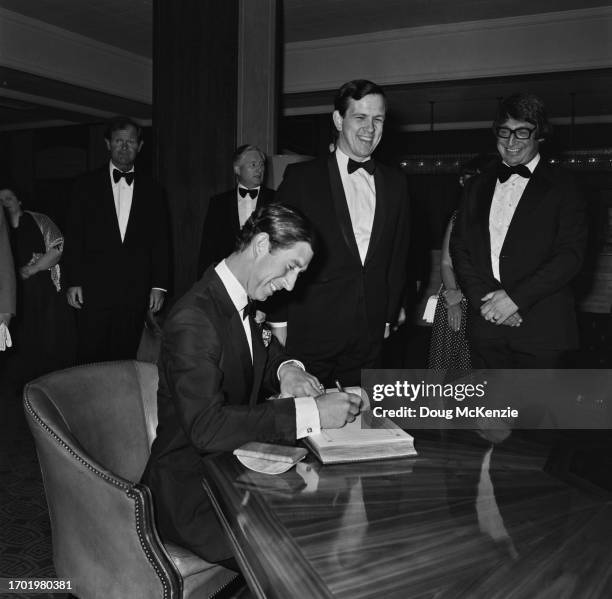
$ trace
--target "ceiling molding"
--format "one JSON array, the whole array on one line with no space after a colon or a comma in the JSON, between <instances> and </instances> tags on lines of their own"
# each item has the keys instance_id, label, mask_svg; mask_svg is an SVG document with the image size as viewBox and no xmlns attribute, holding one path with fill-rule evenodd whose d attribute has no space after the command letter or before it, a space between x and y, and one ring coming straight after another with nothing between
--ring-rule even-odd
<instances>
[{"instance_id":1,"label":"ceiling molding","mask_svg":"<svg viewBox=\"0 0 612 599\"><path fill-rule=\"evenodd\" d=\"M152 60L32 18L0 8L0 65L14 69L149 104L152 102Z\"/></svg>"},{"instance_id":2,"label":"ceiling molding","mask_svg":"<svg viewBox=\"0 0 612 599\"><path fill-rule=\"evenodd\" d=\"M0 132L13 131L17 131L25 129L34 129L69 126L76 124L70 121L58 119L53 119L51 120L46 120L24 123L6 124L0 125Z\"/></svg>"},{"instance_id":3,"label":"ceiling molding","mask_svg":"<svg viewBox=\"0 0 612 599\"><path fill-rule=\"evenodd\" d=\"M483 129L490 129L492 125L491 121L468 121L464 122L443 122L434 124L434 132L439 131L470 130ZM599 115L597 116L588 116L578 117L574 119L574 125L599 124L608 124L612 123L612 115ZM399 130L407 132L423 132L430 131L431 127L430 123L418 123L407 125L400 125ZM550 118L549 121L554 125L570 125L572 121L569 117Z\"/></svg>"},{"instance_id":4,"label":"ceiling molding","mask_svg":"<svg viewBox=\"0 0 612 599\"><path fill-rule=\"evenodd\" d=\"M106 119L116 116L115 112L103 110L89 106L64 101L51 98L17 91L4 88L0 88L0 98L9 98L48 107L70 111L81 114ZM131 118L143 126L151 122L151 119L144 119L127 114Z\"/></svg>"},{"instance_id":5,"label":"ceiling molding","mask_svg":"<svg viewBox=\"0 0 612 599\"><path fill-rule=\"evenodd\" d=\"M353 78L370 78L383 85L476 78L612 67L612 6L438 25L433 25L285 44L284 93L294 93L332 89Z\"/></svg>"}]
</instances>

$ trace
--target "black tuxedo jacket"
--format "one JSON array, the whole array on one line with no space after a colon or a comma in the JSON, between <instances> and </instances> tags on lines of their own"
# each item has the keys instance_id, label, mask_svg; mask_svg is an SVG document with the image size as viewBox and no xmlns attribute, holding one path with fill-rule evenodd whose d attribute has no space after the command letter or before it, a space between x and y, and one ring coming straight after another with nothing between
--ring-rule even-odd
<instances>
[{"instance_id":1,"label":"black tuxedo jacket","mask_svg":"<svg viewBox=\"0 0 612 599\"><path fill-rule=\"evenodd\" d=\"M587 230L584 201L571 174L548 165L540 160L525 189L509 226L500 255L500 283L493 276L490 253L489 215L496 182L496 171L494 167L473 178L466 187L451 239L451 254L460 285L469 302L468 334L477 338L505 337L526 340L534 349L561 350L573 347L578 343L573 294L569 284L581 267L586 244ZM520 327L493 325L480 316L481 299L486 293L503 288L518 307L523 320Z\"/></svg>"},{"instance_id":2,"label":"black tuxedo jacket","mask_svg":"<svg viewBox=\"0 0 612 599\"><path fill-rule=\"evenodd\" d=\"M160 532L163 539L188 547L209 561L219 561L231 555L202 486L201 457L214 452L230 451L249 441L273 442L278 440L295 441L295 408L293 398L258 402L259 391L262 387L278 392L277 368L286 357L280 345L274 337L268 348L264 347L260 330L252 319L253 363L241 318L213 267L174 305L165 323L159 367L158 414L159 425L143 481L152 489Z\"/></svg>"},{"instance_id":3,"label":"black tuxedo jacket","mask_svg":"<svg viewBox=\"0 0 612 599\"><path fill-rule=\"evenodd\" d=\"M234 251L240 228L237 199L237 187L212 197L210 200L202 232L198 271L198 279L210 265L215 265ZM257 207L270 203L274 198L274 191L261 185L256 203Z\"/></svg>"},{"instance_id":4,"label":"black tuxedo jacket","mask_svg":"<svg viewBox=\"0 0 612 599\"><path fill-rule=\"evenodd\" d=\"M79 286L83 287L84 301L90 307L141 306L146 309L151 288L156 287L168 290L169 273L168 221L161 189L150 177L135 172L133 198L125 236L122 242L116 213L108 164L83 176L75 183L67 220L63 261L66 287Z\"/></svg>"},{"instance_id":5,"label":"black tuxedo jacket","mask_svg":"<svg viewBox=\"0 0 612 599\"><path fill-rule=\"evenodd\" d=\"M398 313L406 279L406 270L409 236L409 208L406 179L401 171L378 163L375 173L376 205L372 232L365 263L361 262L335 154L320 159L289 165L277 194L277 201L296 208L309 219L317 234L314 257L306 272L301 275L293 292L282 296L284 305L276 309L273 320L288 322L287 348L290 353L306 358L337 354L354 334L356 326L375 343L381 344L386 322L393 322Z\"/></svg>"}]
</instances>

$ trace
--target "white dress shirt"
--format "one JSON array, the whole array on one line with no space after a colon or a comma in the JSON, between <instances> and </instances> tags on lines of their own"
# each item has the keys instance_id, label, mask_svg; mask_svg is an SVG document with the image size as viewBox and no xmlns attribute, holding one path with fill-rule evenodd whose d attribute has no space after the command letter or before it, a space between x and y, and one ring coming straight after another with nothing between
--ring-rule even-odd
<instances>
[{"instance_id":1,"label":"white dress shirt","mask_svg":"<svg viewBox=\"0 0 612 599\"><path fill-rule=\"evenodd\" d=\"M118 182L114 183L113 170L121 170L116 167L111 160L109 163L109 172L113 194L116 214L122 242L124 241L126 231L131 209L133 197L133 192L137 181L133 180L131 185L128 185L124 177L120 178ZM158 287L151 288L165 292L165 289ZM134 166L130 170L121 172L134 172Z\"/></svg>"},{"instance_id":2,"label":"white dress shirt","mask_svg":"<svg viewBox=\"0 0 612 599\"><path fill-rule=\"evenodd\" d=\"M358 248L362 264L364 264L371 236L376 205L376 194L374 176L361 168L349 174L347 168L349 157L337 148L336 156L355 238Z\"/></svg>"},{"instance_id":3,"label":"white dress shirt","mask_svg":"<svg viewBox=\"0 0 612 599\"><path fill-rule=\"evenodd\" d=\"M113 177L113 170L120 170L110 160L109 165L109 171L113 193L116 213L122 242L124 239L131 209L134 187L136 183L133 181L131 185L128 185L124 177L120 178L116 184ZM124 172L134 172L134 166L130 170Z\"/></svg>"},{"instance_id":4,"label":"white dress shirt","mask_svg":"<svg viewBox=\"0 0 612 599\"><path fill-rule=\"evenodd\" d=\"M249 318L243 318L243 311L248 302L247 293L235 276L228 267L224 259L214 268L220 278L238 313L244 329L252 360L253 356L252 334ZM319 412L313 397L294 397L296 417L296 438L300 439L311 434L317 434L321 431ZM302 364L295 360L287 360L280 365L278 371L285 363L294 362L303 368Z\"/></svg>"},{"instance_id":5,"label":"white dress shirt","mask_svg":"<svg viewBox=\"0 0 612 599\"><path fill-rule=\"evenodd\" d=\"M238 212L240 228L242 228L257 206L257 201L259 197L260 187L252 188L258 191L258 195L254 198L251 198L249 194L247 193L244 198L240 196L239 189L249 189L239 184L236 191L236 194L238 206Z\"/></svg>"},{"instance_id":6,"label":"white dress shirt","mask_svg":"<svg viewBox=\"0 0 612 599\"><path fill-rule=\"evenodd\" d=\"M529 180L517 174L513 174L502 184L498 179L495 187L489 215L489 224L491 251L491 262L494 277L501 282L499 260L504 241L513 216ZM533 173L540 159L541 155L537 154L526 166Z\"/></svg>"}]
</instances>

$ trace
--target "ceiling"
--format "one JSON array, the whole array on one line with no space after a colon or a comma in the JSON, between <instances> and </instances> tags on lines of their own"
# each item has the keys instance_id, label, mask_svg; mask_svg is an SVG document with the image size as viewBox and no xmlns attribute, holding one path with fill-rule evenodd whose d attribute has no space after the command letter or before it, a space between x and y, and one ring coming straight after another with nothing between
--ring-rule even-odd
<instances>
[{"instance_id":1,"label":"ceiling","mask_svg":"<svg viewBox=\"0 0 612 599\"><path fill-rule=\"evenodd\" d=\"M449 1L445 0L370 0L282 0L285 43L411 27L542 13L609 5L609 1L603 0L476 0ZM0 0L0 7L25 15L146 57L152 57L153 0L97 0L91 3L80 0Z\"/></svg>"},{"instance_id":2,"label":"ceiling","mask_svg":"<svg viewBox=\"0 0 612 599\"><path fill-rule=\"evenodd\" d=\"M523 15L608 5L604 0L466 0L460 2L443 0L291 0L282 0L285 43L409 27ZM609 114L612 103L612 73L606 70L555 74L542 77L513 77L388 87L390 107L400 124L418 123L422 128L430 123L432 102L434 122L469 123L489 118L499 97L524 87L544 97L553 117L569 117L571 110L571 92L575 93L575 114ZM9 98L0 96L0 126L6 129L66 122L86 122L102 118L108 113L126 113L145 120L151 118L151 107L144 104L0 67L0 78L7 89L19 90L20 94ZM0 0L1 7L148 58L152 56L152 24L153 0L98 0L94 2L79 0ZM306 106L330 106L333 89L312 93L285 96L285 107L298 112ZM54 100L45 106L36 102L37 96ZM88 115L79 112L76 105L89 107Z\"/></svg>"}]
</instances>

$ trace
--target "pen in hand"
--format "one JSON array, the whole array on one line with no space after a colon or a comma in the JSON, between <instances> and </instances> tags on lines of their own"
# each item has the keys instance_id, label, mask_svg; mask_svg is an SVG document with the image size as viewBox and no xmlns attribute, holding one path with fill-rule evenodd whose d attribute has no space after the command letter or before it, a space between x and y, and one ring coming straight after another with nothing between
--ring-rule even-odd
<instances>
[{"instance_id":1,"label":"pen in hand","mask_svg":"<svg viewBox=\"0 0 612 599\"><path fill-rule=\"evenodd\" d=\"M344 388L338 380L335 380L335 385L339 392L345 392L345 390Z\"/></svg>"}]
</instances>

